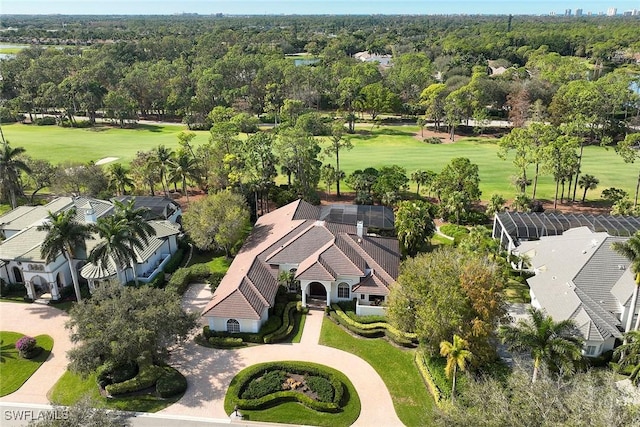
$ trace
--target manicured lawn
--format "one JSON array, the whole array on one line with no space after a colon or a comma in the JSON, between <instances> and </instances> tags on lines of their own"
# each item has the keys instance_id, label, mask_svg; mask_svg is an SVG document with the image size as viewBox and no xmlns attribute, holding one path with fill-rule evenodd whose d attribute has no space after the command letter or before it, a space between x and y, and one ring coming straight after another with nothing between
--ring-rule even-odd
<instances>
[{"instance_id":1,"label":"manicured lawn","mask_svg":"<svg viewBox=\"0 0 640 427\"><path fill-rule=\"evenodd\" d=\"M359 415L361 410L361 403L358 395L351 381L341 372L325 366L324 368L332 372L345 384L346 388L344 394L343 401L347 402L342 411L338 413L325 413L316 411L308 408L303 405L296 402L286 402L273 407L266 408L261 410L240 410L244 420L255 421L284 423L298 425L310 425L335 427L352 425ZM226 394L224 406L227 414L231 414L235 408L229 394Z\"/></svg>"},{"instance_id":2,"label":"manicured lawn","mask_svg":"<svg viewBox=\"0 0 640 427\"><path fill-rule=\"evenodd\" d=\"M42 364L48 358L54 343L52 337L45 335L41 335L34 337L38 346L42 347L43 351L36 357L32 359L22 359L14 345L24 334L6 331L0 331L0 397L13 393L21 387Z\"/></svg>"},{"instance_id":3,"label":"manicured lawn","mask_svg":"<svg viewBox=\"0 0 640 427\"><path fill-rule=\"evenodd\" d=\"M420 130L415 126L384 126L371 131L371 127L360 128L357 134L348 136L354 144L354 149L340 153L342 169L348 174L357 169L397 164L406 168L408 174L418 169L439 171L454 157L467 157L478 166L483 200L488 200L493 193L499 193L510 200L517 192L511 182L517 172L510 160L502 160L497 157L497 139L472 137L458 139L454 144L427 144L413 137ZM5 136L14 146L24 147L28 154L36 158L46 158L55 163L71 160L80 162L95 161L105 157L118 157L120 162L127 163L141 150L145 151L162 144L175 150L178 146L176 134L186 129L185 125L139 125L134 129L122 129L102 126L92 129L74 129L55 126L41 126L17 124L2 125ZM625 164L612 148L607 149L597 146L589 146L584 149L582 172L596 176L601 181L597 189L587 194L587 200L599 200L601 190L610 187L619 187L633 195L639 165ZM552 199L555 188L551 175L543 174L540 178L538 186L538 198ZM198 131L193 144L197 146L208 141L209 131ZM278 182L282 184L286 178L278 176ZM528 175L533 177L533 166ZM411 188L415 192L415 184L411 183ZM348 190L348 186L343 184L344 190ZM581 189L578 194L581 199Z\"/></svg>"},{"instance_id":4,"label":"manicured lawn","mask_svg":"<svg viewBox=\"0 0 640 427\"><path fill-rule=\"evenodd\" d=\"M193 255L187 267L191 266L195 264L199 264L206 263L210 268L212 272L219 273L226 273L231 263L232 259L227 258L224 254L220 254L216 252L207 252L209 251L202 252L194 249Z\"/></svg>"},{"instance_id":5,"label":"manicured lawn","mask_svg":"<svg viewBox=\"0 0 640 427\"><path fill-rule=\"evenodd\" d=\"M179 132L187 130L185 125L139 125L134 129L123 129L108 127L102 127L83 129L64 128L57 126L43 126L16 124L3 125L3 131L7 140L15 147L24 147L29 155L35 158L49 159L53 164L68 161L83 162L96 161L106 157L118 157L117 162L129 163L138 151L147 151L161 144L175 150L179 147L177 136ZM193 142L195 146L208 142L209 132L200 131Z\"/></svg>"},{"instance_id":6,"label":"manicured lawn","mask_svg":"<svg viewBox=\"0 0 640 427\"><path fill-rule=\"evenodd\" d=\"M420 130L414 126L390 126L363 132L349 137L355 146L352 150L339 153L341 166L347 174L357 169L395 164L403 166L409 174L417 169L439 171L454 157L467 157L479 167L480 185L483 200L488 200L493 193L499 193L509 200L515 195L516 189L511 183L517 171L510 160L502 160L497 157L497 140L488 138L459 138L452 144L428 144L420 141L412 136ZM625 164L612 148L606 149L599 146L585 147L583 158L582 172L596 176L601 181L597 189L587 193L587 200L598 200L602 189L613 187L622 188L629 193L633 194L640 164ZM538 184L538 197L553 200L555 185L550 175L542 174ZM533 177L534 168L530 167L529 176ZM582 194L580 187L577 194L579 200ZM415 184L411 182L411 189L415 191ZM527 192L531 195L531 187Z\"/></svg>"},{"instance_id":7,"label":"manicured lawn","mask_svg":"<svg viewBox=\"0 0 640 427\"><path fill-rule=\"evenodd\" d=\"M74 404L87 395L99 406L105 408L129 411L150 412L156 412L169 406L179 400L182 395L180 395L167 399L158 398L150 395L144 395L124 397L105 398L100 395L96 380L96 374L93 373L85 378L70 371L66 371L50 391L48 397L55 404L69 406Z\"/></svg>"},{"instance_id":8,"label":"manicured lawn","mask_svg":"<svg viewBox=\"0 0 640 427\"><path fill-rule=\"evenodd\" d=\"M320 344L340 349L356 355L368 362L382 378L391 395L397 415L406 426L413 426L430 425L435 404L431 396L428 392L413 361L414 351L401 349L393 346L383 339L367 339L353 337L326 317L323 323L320 340Z\"/></svg>"},{"instance_id":9,"label":"manicured lawn","mask_svg":"<svg viewBox=\"0 0 640 427\"><path fill-rule=\"evenodd\" d=\"M523 284L510 278L504 291L504 295L507 301L513 303L530 303L531 301L529 291L529 287L525 284Z\"/></svg>"}]
</instances>

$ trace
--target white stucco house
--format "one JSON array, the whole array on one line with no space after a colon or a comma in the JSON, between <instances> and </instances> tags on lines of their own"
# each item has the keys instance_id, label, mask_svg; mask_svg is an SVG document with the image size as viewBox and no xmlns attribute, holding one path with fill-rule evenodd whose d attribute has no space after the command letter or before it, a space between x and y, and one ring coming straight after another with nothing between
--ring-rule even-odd
<instances>
[{"instance_id":1,"label":"white stucco house","mask_svg":"<svg viewBox=\"0 0 640 427\"><path fill-rule=\"evenodd\" d=\"M302 200L297 200L258 219L251 234L234 260L203 313L211 329L217 331L240 332L257 332L268 317L269 310L274 304L276 293L280 284L277 279L282 272L291 272L299 283L303 305L307 305L312 297L327 306L336 301L357 299L357 311L363 314L381 313L383 304L389 293L389 287L397 279L400 257L397 240L368 234L365 224L366 215L352 214L342 214L346 208L339 208L340 215L329 213ZM351 218L355 224L331 222L330 218Z\"/></svg>"},{"instance_id":2,"label":"white stucco house","mask_svg":"<svg viewBox=\"0 0 640 427\"><path fill-rule=\"evenodd\" d=\"M37 229L46 219L49 212L56 213L76 208L76 220L83 223L95 223L99 217L112 214L114 206L111 202L97 199L81 197L59 197L42 206L21 206L0 216L0 232L3 238L0 242L0 279L7 283L24 284L29 299L57 300L61 298L60 292L63 287L72 285L71 268L88 274L78 276L85 279L92 285L106 278L118 277L123 284L133 278L130 268L106 276L95 271L97 267L87 263L88 254L98 242L97 237L86 241L83 247L74 248L73 258L71 264L61 254L50 264L40 255L41 245L47 233ZM179 225L167 220L149 221L156 231L156 236L150 239L147 246L137 253L136 273L143 282L148 281L161 270L160 266L177 250L176 236L180 233ZM114 273L108 267L103 273Z\"/></svg>"},{"instance_id":3,"label":"white stucco house","mask_svg":"<svg viewBox=\"0 0 640 427\"><path fill-rule=\"evenodd\" d=\"M634 276L629 267L630 260L612 249L612 242L622 242L640 228L640 218L574 215L515 214L503 213L496 216L494 227L494 237L500 239L504 246L510 248L512 253L523 256L527 261L527 269L535 275L526 280L530 288L531 305L544 311L556 320L570 319L575 322L585 341L583 351L586 356L595 357L613 348L623 337L623 333L633 329L640 311L640 298L632 308L631 303L636 284Z\"/></svg>"}]
</instances>

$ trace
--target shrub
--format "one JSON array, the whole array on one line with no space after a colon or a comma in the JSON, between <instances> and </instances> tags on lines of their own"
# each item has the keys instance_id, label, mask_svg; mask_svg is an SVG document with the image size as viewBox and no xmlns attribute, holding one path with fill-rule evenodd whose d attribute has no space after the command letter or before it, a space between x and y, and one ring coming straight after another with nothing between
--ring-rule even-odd
<instances>
[{"instance_id":1,"label":"shrub","mask_svg":"<svg viewBox=\"0 0 640 427\"><path fill-rule=\"evenodd\" d=\"M334 397L334 389L331 383L325 378L318 376L305 376L305 381L308 386L312 391L316 393L319 401L324 402L332 402Z\"/></svg>"},{"instance_id":2,"label":"shrub","mask_svg":"<svg viewBox=\"0 0 640 427\"><path fill-rule=\"evenodd\" d=\"M232 348L241 347L246 345L241 338L231 337L210 337L207 341L212 347L217 348Z\"/></svg>"},{"instance_id":3,"label":"shrub","mask_svg":"<svg viewBox=\"0 0 640 427\"><path fill-rule=\"evenodd\" d=\"M178 268L183 259L184 255L184 249L181 247L179 247L176 252L172 255L170 259L165 265L163 271L166 273L171 274L175 272Z\"/></svg>"},{"instance_id":4,"label":"shrub","mask_svg":"<svg viewBox=\"0 0 640 427\"><path fill-rule=\"evenodd\" d=\"M324 412L339 412L344 394L344 385L337 377L321 365L305 362L269 362L252 366L239 373L232 381L227 392L232 405L237 404L239 409L258 409L266 407L270 407L282 402L296 401L314 410ZM278 391L257 399L244 399L239 396L249 382L271 370L276 370L308 376L322 377L328 380L334 390L333 402L321 402L313 399L297 391Z\"/></svg>"},{"instance_id":5,"label":"shrub","mask_svg":"<svg viewBox=\"0 0 640 427\"><path fill-rule=\"evenodd\" d=\"M166 398L178 395L185 392L187 388L187 379L178 371L171 367L163 367L164 373L156 382L156 391L160 397Z\"/></svg>"},{"instance_id":6,"label":"shrub","mask_svg":"<svg viewBox=\"0 0 640 427\"><path fill-rule=\"evenodd\" d=\"M294 312L298 302L290 302L285 306L282 321L282 325L278 329L271 333L265 335L263 339L264 343L268 344L283 340L292 332L295 325Z\"/></svg>"},{"instance_id":7,"label":"shrub","mask_svg":"<svg viewBox=\"0 0 640 427\"><path fill-rule=\"evenodd\" d=\"M416 351L414 360L423 379L428 389L433 396L435 401L437 405L439 405L442 397L441 392L437 385L436 385L424 360L424 356L417 352Z\"/></svg>"},{"instance_id":8,"label":"shrub","mask_svg":"<svg viewBox=\"0 0 640 427\"><path fill-rule=\"evenodd\" d=\"M445 224L440 227L440 231L444 234L454 239L459 238L469 233L469 230L465 227L453 224Z\"/></svg>"},{"instance_id":9,"label":"shrub","mask_svg":"<svg viewBox=\"0 0 640 427\"><path fill-rule=\"evenodd\" d=\"M57 122L55 117L48 116L46 117L38 118L34 119L33 123L38 126L56 125Z\"/></svg>"},{"instance_id":10,"label":"shrub","mask_svg":"<svg viewBox=\"0 0 640 427\"><path fill-rule=\"evenodd\" d=\"M214 272L209 275L209 276L208 280L211 291L213 293L219 285L223 278L225 274L225 273L218 272Z\"/></svg>"},{"instance_id":11,"label":"shrub","mask_svg":"<svg viewBox=\"0 0 640 427\"><path fill-rule=\"evenodd\" d=\"M442 142L442 140L440 138L436 137L428 137L423 139L423 142L431 144L441 144Z\"/></svg>"},{"instance_id":12,"label":"shrub","mask_svg":"<svg viewBox=\"0 0 640 427\"><path fill-rule=\"evenodd\" d=\"M424 363L434 383L440 392L441 397L449 399L452 384L445 374L445 368L446 362L444 358L438 357L423 357Z\"/></svg>"},{"instance_id":13,"label":"shrub","mask_svg":"<svg viewBox=\"0 0 640 427\"><path fill-rule=\"evenodd\" d=\"M189 267L180 268L175 271L167 284L167 288L174 290L181 296L186 290L189 284L196 280L202 280L207 278L211 273L210 268L205 264L195 264Z\"/></svg>"},{"instance_id":14,"label":"shrub","mask_svg":"<svg viewBox=\"0 0 640 427\"><path fill-rule=\"evenodd\" d=\"M29 359L36 357L40 353L41 349L37 345L35 338L28 336L23 336L16 342L15 347L18 350L19 354L22 358Z\"/></svg>"},{"instance_id":15,"label":"shrub","mask_svg":"<svg viewBox=\"0 0 640 427\"><path fill-rule=\"evenodd\" d=\"M355 321L344 313L338 304L332 304L334 311L330 312L330 316L339 324L356 334L365 337L372 338L386 336L401 346L412 347L417 343L417 335L412 333L406 333L399 330L386 322L379 322L366 324Z\"/></svg>"},{"instance_id":16,"label":"shrub","mask_svg":"<svg viewBox=\"0 0 640 427\"><path fill-rule=\"evenodd\" d=\"M145 363L140 366L139 374L128 380L118 383L111 384L106 386L105 389L108 394L113 396L128 393L134 392L154 386L160 377L164 374L164 370L162 367L149 363Z\"/></svg>"},{"instance_id":17,"label":"shrub","mask_svg":"<svg viewBox=\"0 0 640 427\"><path fill-rule=\"evenodd\" d=\"M257 399L272 393L282 391L282 385L286 377L286 372L279 370L270 370L272 371L267 371L261 376L253 378L247 385L245 389L242 391L241 396L244 399Z\"/></svg>"},{"instance_id":18,"label":"shrub","mask_svg":"<svg viewBox=\"0 0 640 427\"><path fill-rule=\"evenodd\" d=\"M126 381L136 376L138 372L138 365L133 361L120 365L116 366L113 362L109 361L99 367L96 371L97 375L96 380L98 384L101 388L105 388L107 385Z\"/></svg>"}]
</instances>

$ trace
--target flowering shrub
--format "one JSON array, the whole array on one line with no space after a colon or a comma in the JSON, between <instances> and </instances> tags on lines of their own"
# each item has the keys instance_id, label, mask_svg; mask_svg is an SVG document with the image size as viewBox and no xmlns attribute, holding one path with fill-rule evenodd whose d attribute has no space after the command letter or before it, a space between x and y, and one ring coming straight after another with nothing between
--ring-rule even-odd
<instances>
[{"instance_id":1,"label":"flowering shrub","mask_svg":"<svg viewBox=\"0 0 640 427\"><path fill-rule=\"evenodd\" d=\"M16 342L15 346L19 353L21 357L26 358L31 358L35 356L37 347L36 346L36 342L35 338L28 336L23 336Z\"/></svg>"}]
</instances>

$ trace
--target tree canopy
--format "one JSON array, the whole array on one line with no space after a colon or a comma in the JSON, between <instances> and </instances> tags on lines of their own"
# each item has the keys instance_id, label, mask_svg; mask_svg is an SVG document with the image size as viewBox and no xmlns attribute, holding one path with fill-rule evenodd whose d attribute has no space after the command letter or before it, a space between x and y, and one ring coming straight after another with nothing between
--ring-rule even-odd
<instances>
[{"instance_id":1,"label":"tree canopy","mask_svg":"<svg viewBox=\"0 0 640 427\"><path fill-rule=\"evenodd\" d=\"M135 360L144 352L149 352L158 362L167 360L171 346L187 337L188 333L195 327L197 314L188 314L181 307L179 297L171 292L146 286L138 288L112 283L106 283L94 290L91 298L74 305L70 311L67 327L71 332L71 339L75 346L68 354L73 370L83 373L88 373L107 361L120 365Z\"/></svg>"}]
</instances>

